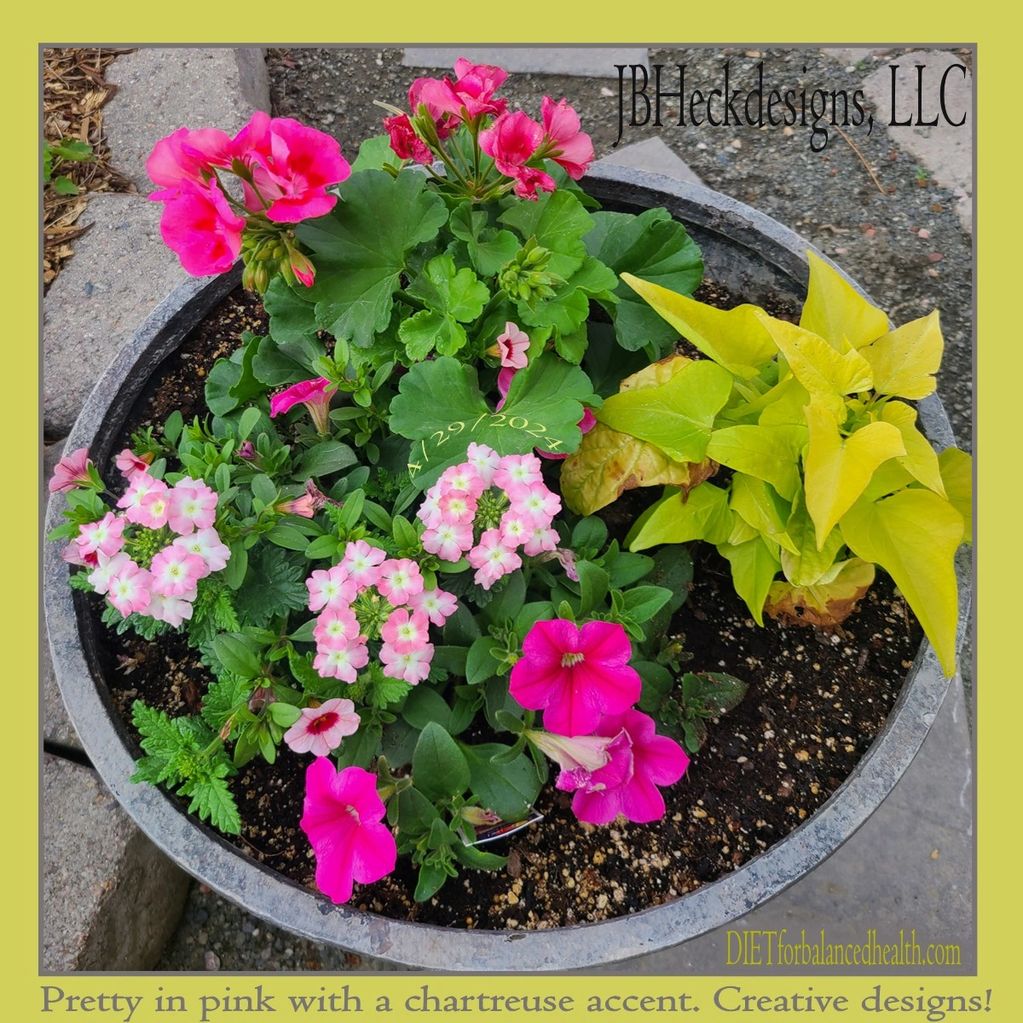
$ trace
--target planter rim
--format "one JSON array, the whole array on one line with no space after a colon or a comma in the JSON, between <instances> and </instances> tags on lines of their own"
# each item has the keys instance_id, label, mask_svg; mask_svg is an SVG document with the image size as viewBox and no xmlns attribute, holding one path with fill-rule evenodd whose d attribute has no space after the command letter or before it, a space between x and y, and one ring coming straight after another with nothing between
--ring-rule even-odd
<instances>
[{"instance_id":1,"label":"planter rim","mask_svg":"<svg viewBox=\"0 0 1023 1023\"><path fill-rule=\"evenodd\" d=\"M252 859L209 828L183 812L160 788L132 783L133 755L126 732L94 679L79 629L84 620L84 605L77 606L57 544L44 542L44 609L55 675L67 709L90 759L107 786L145 834L185 871L260 917L299 935L409 967L444 972L541 972L593 967L665 949L732 921L785 889L829 856L868 819L892 789L919 750L949 686L930 644L924 640L884 726L846 780L804 823L738 869L672 901L611 920L543 930L465 930L397 920L333 903ZM805 254L808 250L830 260L794 232L759 211L706 187L632 169L597 165L585 179L604 199L643 196L645 205L665 205L686 224L713 223L756 241L757 250L799 280L806 280ZM206 313L238 284L239 268L212 281L187 281L162 302L116 356L87 399L66 442L66 450L92 446L108 415L126 414L148 379L133 374L141 358L158 361L177 348L194 305ZM941 401L933 394L918 404L919 420L931 442L941 449L955 442ZM971 599L971 580L967 559L957 559L960 610L957 650L965 636ZM65 498L54 494L47 503L46 532L60 524Z\"/></svg>"}]
</instances>

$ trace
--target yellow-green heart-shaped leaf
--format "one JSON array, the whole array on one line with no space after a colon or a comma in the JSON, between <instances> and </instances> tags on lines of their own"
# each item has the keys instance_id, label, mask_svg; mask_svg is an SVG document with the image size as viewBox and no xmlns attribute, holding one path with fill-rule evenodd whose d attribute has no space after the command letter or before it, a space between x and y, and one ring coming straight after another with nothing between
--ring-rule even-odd
<instances>
[{"instance_id":1,"label":"yellow-green heart-shaped leaf","mask_svg":"<svg viewBox=\"0 0 1023 1023\"><path fill-rule=\"evenodd\" d=\"M694 540L704 540L715 544L727 542L732 526L732 513L728 510L728 492L706 481L687 493L670 489L636 520L626 538L625 545L630 551L637 551L665 543L682 543Z\"/></svg>"},{"instance_id":2,"label":"yellow-green heart-shaped leaf","mask_svg":"<svg viewBox=\"0 0 1023 1023\"><path fill-rule=\"evenodd\" d=\"M733 476L731 489L730 508L742 520L759 533L792 552L799 550L788 533L786 524L790 511L788 503L782 500L769 483L737 471Z\"/></svg>"},{"instance_id":3,"label":"yellow-green heart-shaped leaf","mask_svg":"<svg viewBox=\"0 0 1023 1023\"><path fill-rule=\"evenodd\" d=\"M846 544L860 558L881 565L893 579L919 620L947 676L955 671L955 644L958 613L958 593L953 557L963 537L964 525L962 517L949 501L926 489L910 488L875 502L859 501L842 517L841 528Z\"/></svg>"},{"instance_id":4,"label":"yellow-green heart-shaped leaf","mask_svg":"<svg viewBox=\"0 0 1023 1023\"><path fill-rule=\"evenodd\" d=\"M730 562L733 584L736 592L745 602L758 625L763 625L763 612L764 604L773 581L780 567L777 555L777 545L759 536L738 545L728 543L719 545L718 550Z\"/></svg>"},{"instance_id":5,"label":"yellow-green heart-shaped leaf","mask_svg":"<svg viewBox=\"0 0 1023 1023\"><path fill-rule=\"evenodd\" d=\"M705 355L742 379L756 377L760 368L775 356L777 350L759 317L764 311L747 303L728 310L722 310L638 278L628 273L622 273L621 278L665 320Z\"/></svg>"},{"instance_id":6,"label":"yellow-green heart-shaped leaf","mask_svg":"<svg viewBox=\"0 0 1023 1023\"><path fill-rule=\"evenodd\" d=\"M939 369L943 351L943 340L937 310L926 316L910 322L880 338L860 351L871 367L874 388L879 394L896 395L912 399L920 399L934 392L936 385L934 375Z\"/></svg>"},{"instance_id":7,"label":"yellow-green heart-shaped leaf","mask_svg":"<svg viewBox=\"0 0 1023 1023\"><path fill-rule=\"evenodd\" d=\"M917 412L903 402L888 401L881 412L881 420L892 424L899 430L907 453L897 458L898 463L917 480L941 496L946 496L937 454L927 439L916 427Z\"/></svg>"},{"instance_id":8,"label":"yellow-green heart-shaped leaf","mask_svg":"<svg viewBox=\"0 0 1023 1023\"><path fill-rule=\"evenodd\" d=\"M791 501L799 488L799 459L808 436L805 426L780 426L738 425L713 431L706 449L706 456L730 468L770 483L784 499Z\"/></svg>"},{"instance_id":9,"label":"yellow-green heart-shaped leaf","mask_svg":"<svg viewBox=\"0 0 1023 1023\"><path fill-rule=\"evenodd\" d=\"M972 482L972 459L969 454L956 448L945 448L937 458L947 498L964 519L964 542L972 544L972 497L973 493Z\"/></svg>"},{"instance_id":10,"label":"yellow-green heart-shaped leaf","mask_svg":"<svg viewBox=\"0 0 1023 1023\"><path fill-rule=\"evenodd\" d=\"M870 423L843 440L831 411L814 400L806 409L809 437L804 466L806 507L815 526L817 546L820 551L832 528L861 495L878 467L889 459L907 453L897 427L885 422Z\"/></svg>"},{"instance_id":11,"label":"yellow-green heart-shaped leaf","mask_svg":"<svg viewBox=\"0 0 1023 1023\"><path fill-rule=\"evenodd\" d=\"M802 309L800 326L825 339L837 350L845 351L848 345L858 349L880 337L888 331L888 317L859 294L837 270L812 252L807 252L810 272L807 297Z\"/></svg>"}]
</instances>

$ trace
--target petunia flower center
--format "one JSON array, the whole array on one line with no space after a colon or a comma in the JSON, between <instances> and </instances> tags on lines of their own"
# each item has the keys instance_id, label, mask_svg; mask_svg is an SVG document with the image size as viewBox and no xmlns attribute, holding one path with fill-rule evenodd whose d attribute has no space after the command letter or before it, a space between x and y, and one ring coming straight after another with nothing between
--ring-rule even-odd
<instances>
[{"instance_id":1,"label":"petunia flower center","mask_svg":"<svg viewBox=\"0 0 1023 1023\"><path fill-rule=\"evenodd\" d=\"M561 664L563 668L573 667L583 662L586 656L581 652L567 652L562 655Z\"/></svg>"},{"instance_id":2,"label":"petunia flower center","mask_svg":"<svg viewBox=\"0 0 1023 1023\"><path fill-rule=\"evenodd\" d=\"M329 730L335 726L339 719L339 715L335 712L328 712L310 721L306 727L306 731L311 734L320 734Z\"/></svg>"}]
</instances>

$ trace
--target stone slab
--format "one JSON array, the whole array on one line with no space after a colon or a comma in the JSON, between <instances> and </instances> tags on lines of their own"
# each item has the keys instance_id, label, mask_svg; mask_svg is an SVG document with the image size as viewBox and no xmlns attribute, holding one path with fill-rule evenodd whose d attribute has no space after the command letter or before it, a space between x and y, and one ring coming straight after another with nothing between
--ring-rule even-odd
<instances>
[{"instance_id":1,"label":"stone slab","mask_svg":"<svg viewBox=\"0 0 1023 1023\"><path fill-rule=\"evenodd\" d=\"M246 123L254 110L270 111L269 85L263 49L254 47L236 48L144 47L119 57L107 71L106 79L119 90L104 109L104 130L116 166L144 193L154 188L145 172L145 162L155 142L178 128L218 127L232 134Z\"/></svg>"},{"instance_id":2,"label":"stone slab","mask_svg":"<svg viewBox=\"0 0 1023 1023\"><path fill-rule=\"evenodd\" d=\"M151 969L177 924L187 895L188 879L137 829L91 769L54 756L44 755L41 811L43 819L42 880L42 970L60 973L88 970L125 971Z\"/></svg>"},{"instance_id":3,"label":"stone slab","mask_svg":"<svg viewBox=\"0 0 1023 1023\"><path fill-rule=\"evenodd\" d=\"M910 51L890 59L862 81L865 95L876 106L879 116L902 122L917 115L917 65L924 65L920 103L924 120L932 120L940 112L939 99L943 76L948 72L945 87L945 102L950 117L956 121L966 114L966 123L960 127L950 125L940 118L936 127L888 126L888 135L920 162L940 185L953 189L958 198L957 213L965 231L972 231L973 157L973 111L972 72L965 75L952 67L963 62L957 54L949 51ZM892 119L892 65L897 65L894 114Z\"/></svg>"},{"instance_id":4,"label":"stone slab","mask_svg":"<svg viewBox=\"0 0 1023 1023\"><path fill-rule=\"evenodd\" d=\"M41 642L39 652L39 676L43 707L43 738L49 743L78 750L83 748L66 710L55 678L44 624L40 615ZM63 441L43 447L42 500L44 506L48 496L48 482L54 467L64 451Z\"/></svg>"},{"instance_id":5,"label":"stone slab","mask_svg":"<svg viewBox=\"0 0 1023 1023\"><path fill-rule=\"evenodd\" d=\"M876 928L879 942L897 941L899 929L916 929L918 944L949 943L960 945L961 966L890 968L888 973L972 973L976 963L974 891L975 887L973 750L962 684L957 675L918 756L880 808L857 833L809 875L755 911L729 925L678 946L612 967L613 972L657 975L759 973L764 969L728 965L728 931L788 929L787 940L797 940L804 927L812 944L824 927L829 942L865 942L869 928ZM771 966L769 973L812 974L822 970ZM857 973L857 966L830 972ZM858 972L877 973L878 968L867 968Z\"/></svg>"},{"instance_id":6,"label":"stone slab","mask_svg":"<svg viewBox=\"0 0 1023 1023\"><path fill-rule=\"evenodd\" d=\"M66 437L89 391L118 351L158 303L187 277L176 257L163 243L159 231L160 207L140 195L99 193L91 196L81 222L92 227L75 243L75 254L52 284L44 303L44 431L48 441Z\"/></svg>"},{"instance_id":7,"label":"stone slab","mask_svg":"<svg viewBox=\"0 0 1023 1023\"><path fill-rule=\"evenodd\" d=\"M648 66L648 53L645 48L629 47L549 47L509 46L495 47L465 46L460 47L421 47L405 49L402 64L407 67L451 70L458 57L465 57L475 62L499 65L511 73L528 73L617 79L615 64Z\"/></svg>"},{"instance_id":8,"label":"stone slab","mask_svg":"<svg viewBox=\"0 0 1023 1023\"><path fill-rule=\"evenodd\" d=\"M655 136L614 150L596 162L595 167L608 165L634 168L688 182L698 184L704 183L679 156L659 137Z\"/></svg>"}]
</instances>

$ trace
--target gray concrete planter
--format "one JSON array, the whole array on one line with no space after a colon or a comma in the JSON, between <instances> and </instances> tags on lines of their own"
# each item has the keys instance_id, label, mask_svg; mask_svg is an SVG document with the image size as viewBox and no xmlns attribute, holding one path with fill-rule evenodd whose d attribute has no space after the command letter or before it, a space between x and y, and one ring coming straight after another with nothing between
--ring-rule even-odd
<instances>
[{"instance_id":1,"label":"gray concrete planter","mask_svg":"<svg viewBox=\"0 0 1023 1023\"><path fill-rule=\"evenodd\" d=\"M917 753L949 686L930 644L923 642L885 727L850 776L814 815L775 845L734 872L672 902L609 921L546 931L467 931L398 921L333 904L257 863L183 811L158 788L130 783L135 746L113 709L99 665L96 628L82 600L69 589L58 543L45 545L44 602L56 676L78 734L102 778L135 821L166 854L200 880L257 915L304 936L411 967L451 971L557 971L618 961L667 948L734 920L804 876L838 848L878 808ZM686 224L703 249L709 275L746 301L761 303L769 294L800 303L805 292L807 243L783 226L747 206L702 187L629 169L598 169L585 184L608 208L635 211L662 204ZM238 272L217 279L184 285L156 310L112 364L87 401L67 442L67 451L88 445L97 464L105 463L134 402L161 361L176 350L188 333L238 282ZM941 449L954 441L941 402L934 395L919 404L920 421L932 442ZM970 596L969 571L960 571L960 642L968 616ZM46 528L59 524L63 497L50 500Z\"/></svg>"}]
</instances>

